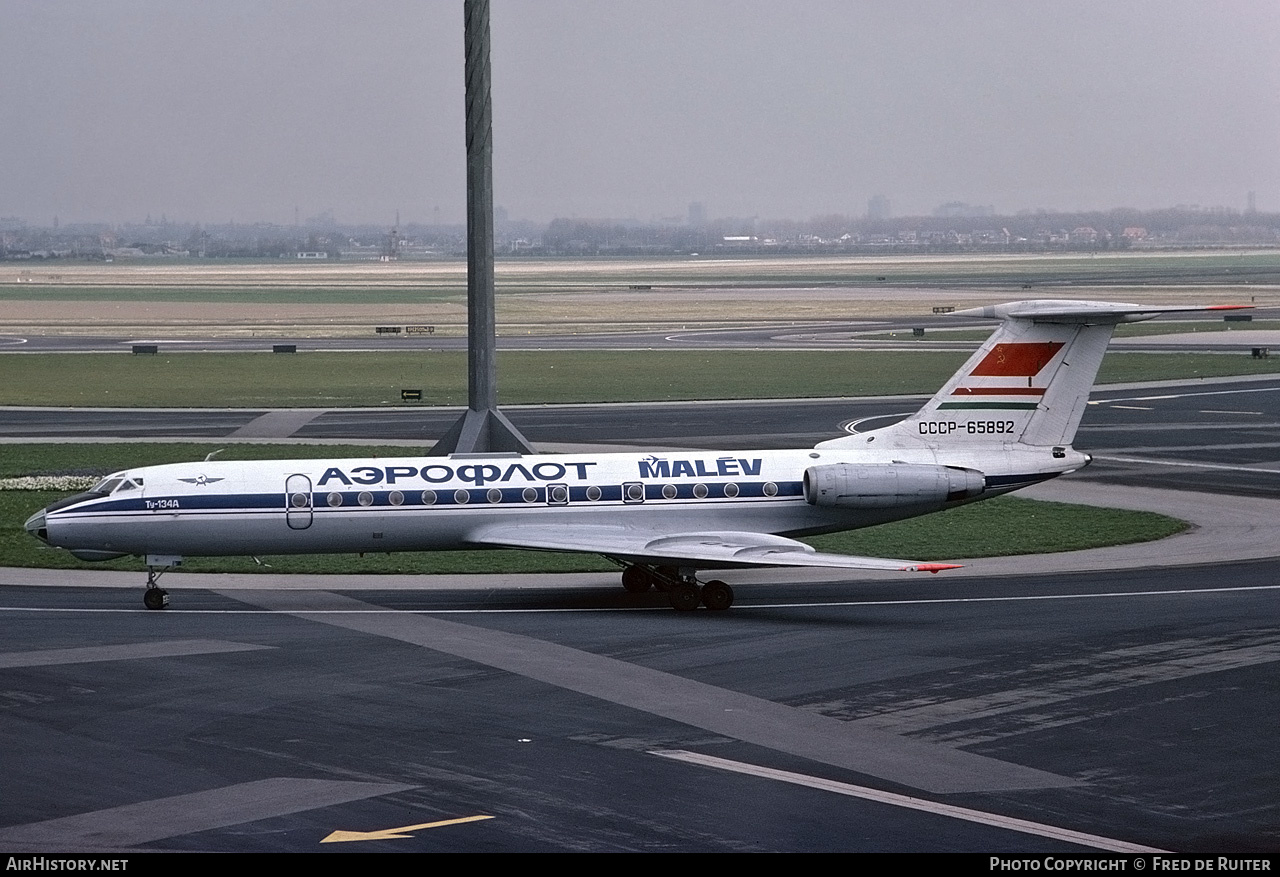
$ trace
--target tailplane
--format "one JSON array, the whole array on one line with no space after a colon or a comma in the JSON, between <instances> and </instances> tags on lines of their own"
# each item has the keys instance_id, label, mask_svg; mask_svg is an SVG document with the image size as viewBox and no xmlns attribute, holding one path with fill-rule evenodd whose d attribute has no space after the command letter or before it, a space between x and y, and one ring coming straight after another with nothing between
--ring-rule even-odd
<instances>
[{"instance_id":1,"label":"tailplane","mask_svg":"<svg viewBox=\"0 0 1280 877\"><path fill-rule=\"evenodd\" d=\"M958 311L954 315L1002 320L1001 325L974 355L918 413L890 427L875 432L895 446L944 445L957 447L1012 443L1044 447L1071 445L1087 403L1089 394L1116 324L1149 319L1163 313L1232 309L1247 306L1161 307L1088 301L1032 300ZM820 443L819 447L839 447L862 442L851 436Z\"/></svg>"}]
</instances>

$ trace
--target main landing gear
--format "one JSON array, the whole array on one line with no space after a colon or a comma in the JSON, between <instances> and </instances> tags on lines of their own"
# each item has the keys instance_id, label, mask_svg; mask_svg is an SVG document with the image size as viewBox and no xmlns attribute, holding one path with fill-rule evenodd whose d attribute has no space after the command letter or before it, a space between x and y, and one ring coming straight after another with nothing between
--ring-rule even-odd
<instances>
[{"instance_id":1,"label":"main landing gear","mask_svg":"<svg viewBox=\"0 0 1280 877\"><path fill-rule=\"evenodd\" d=\"M646 593L651 587L667 592L673 607L678 610L689 611L696 609L700 604L711 610L726 610L732 605L734 597L732 588L724 581L714 580L700 584L692 571L668 566L651 566L636 564L625 567L622 577L622 585L629 593Z\"/></svg>"}]
</instances>

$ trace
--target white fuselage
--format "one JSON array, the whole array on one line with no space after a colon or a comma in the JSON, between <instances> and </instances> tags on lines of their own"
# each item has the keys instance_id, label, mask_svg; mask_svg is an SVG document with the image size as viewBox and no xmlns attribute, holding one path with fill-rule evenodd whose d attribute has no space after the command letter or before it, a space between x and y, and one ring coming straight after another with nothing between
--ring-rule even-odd
<instances>
[{"instance_id":1,"label":"white fuselage","mask_svg":"<svg viewBox=\"0 0 1280 877\"><path fill-rule=\"evenodd\" d=\"M247 462L202 462L157 466L120 473L121 482L110 495L86 494L59 508L57 503L44 512L42 539L88 558L127 554L187 556L433 550L482 546L477 534L489 527L560 526L570 538L577 527L601 525L652 532L745 531L790 536L867 527L993 496L1079 468L1088 459L1077 452L1010 444L1000 448L964 449L908 448L668 453L664 454L470 455ZM884 467L896 464L959 467L981 473L977 495L942 501L904 497L869 507L831 508L810 502L803 485L806 469L840 463Z\"/></svg>"}]
</instances>

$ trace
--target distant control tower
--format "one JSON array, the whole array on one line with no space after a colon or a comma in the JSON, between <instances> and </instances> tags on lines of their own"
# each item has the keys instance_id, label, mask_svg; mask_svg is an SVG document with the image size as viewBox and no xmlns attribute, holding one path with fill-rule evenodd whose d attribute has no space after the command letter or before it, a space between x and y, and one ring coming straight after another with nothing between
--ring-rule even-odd
<instances>
[{"instance_id":1,"label":"distant control tower","mask_svg":"<svg viewBox=\"0 0 1280 877\"><path fill-rule=\"evenodd\" d=\"M380 261L389 262L398 260L399 254L400 235L398 229L400 223L399 214L397 210L395 224L388 234L384 243L383 250Z\"/></svg>"}]
</instances>

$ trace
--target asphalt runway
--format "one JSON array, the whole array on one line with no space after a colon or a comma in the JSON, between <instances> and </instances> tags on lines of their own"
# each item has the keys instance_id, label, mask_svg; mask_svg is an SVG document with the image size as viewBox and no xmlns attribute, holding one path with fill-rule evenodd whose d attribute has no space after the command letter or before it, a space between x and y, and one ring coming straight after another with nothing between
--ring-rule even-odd
<instances>
[{"instance_id":1,"label":"asphalt runway","mask_svg":"<svg viewBox=\"0 0 1280 877\"><path fill-rule=\"evenodd\" d=\"M948 339L949 330L991 330L995 326L991 320L924 314L917 316L803 322L763 320L727 326L710 327L609 330L563 334L498 334L497 345L500 350L738 349L903 349L905 340L885 337L889 333L905 337L922 328L925 336L909 341L913 349L946 350L976 350L979 341ZM156 344L161 352L264 352L278 345L295 345L298 351L387 351L466 350L467 342L465 335L431 334L377 334L371 326L367 335L335 337L294 336L289 334L236 336L221 333L202 336L185 327L182 335L160 333L141 336L58 334L0 334L0 353L130 353L133 344ZM1139 336L1117 340L1117 348L1136 351L1163 351L1190 346L1202 351L1238 351L1257 344L1280 346L1280 331L1259 330L1262 341L1242 336L1250 330L1237 328L1228 332L1203 331L1188 342L1186 336ZM1274 319L1273 308L1261 308L1250 315L1258 321ZM1208 329L1222 326L1219 320L1205 320ZM1176 315L1160 319L1185 322Z\"/></svg>"},{"instance_id":2,"label":"asphalt runway","mask_svg":"<svg viewBox=\"0 0 1280 877\"><path fill-rule=\"evenodd\" d=\"M133 850L286 851L963 851L1021 853L1162 850L1245 854L1280 850L1280 689L1273 680L1280 649L1280 500L1280 378L1113 387L1096 390L1076 444L1097 459L1084 471L1036 489L1036 496L1163 508L1197 523L1192 533L1152 546L974 562L956 575L875 577L820 570L735 573L736 605L728 613L674 613L661 595L626 595L612 575L496 577L170 577L174 606L162 614L141 609L142 573L0 570L0 746L5 766L0 808L0 846L10 851ZM507 413L536 443L781 448L828 438L852 420L873 426L916 409L919 398L515 408ZM80 411L0 409L0 437L423 440L456 412ZM396 830L398 839L322 843L334 833Z\"/></svg>"}]
</instances>

